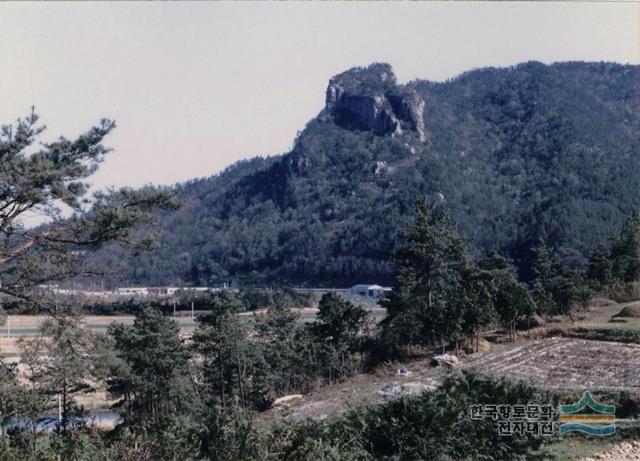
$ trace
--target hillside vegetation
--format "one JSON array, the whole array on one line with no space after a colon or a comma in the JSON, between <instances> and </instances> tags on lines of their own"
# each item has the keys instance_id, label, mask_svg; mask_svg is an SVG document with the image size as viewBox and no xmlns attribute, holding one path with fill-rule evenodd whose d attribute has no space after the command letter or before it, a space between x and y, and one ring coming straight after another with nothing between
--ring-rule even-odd
<instances>
[{"instance_id":1,"label":"hillside vegetation","mask_svg":"<svg viewBox=\"0 0 640 461\"><path fill-rule=\"evenodd\" d=\"M318 286L344 286L363 281L391 283L394 269L389 256L397 249L398 233L410 223L415 199L426 198L442 202L477 257L494 250L514 260L525 279L533 256L531 249L543 241L554 248L564 264L581 269L598 243L608 247L610 235L640 203L640 117L640 67L607 63L568 62L548 65L532 61L512 68L473 70L447 82L416 81L398 86L391 67L385 64L352 69L331 79L325 108L299 133L291 152L281 156L239 162L217 175L174 187L184 207L163 217L163 234L155 251L130 260L113 248L98 257L112 267L122 267L122 280L143 284L213 284L225 281L248 285L291 284ZM277 123L276 107L270 116Z\"/></svg>"}]
</instances>

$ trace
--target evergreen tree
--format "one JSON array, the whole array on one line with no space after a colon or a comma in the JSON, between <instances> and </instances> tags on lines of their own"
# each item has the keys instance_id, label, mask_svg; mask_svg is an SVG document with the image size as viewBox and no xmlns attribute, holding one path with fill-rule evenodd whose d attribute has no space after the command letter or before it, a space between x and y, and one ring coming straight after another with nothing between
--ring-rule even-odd
<instances>
[{"instance_id":1,"label":"evergreen tree","mask_svg":"<svg viewBox=\"0 0 640 461\"><path fill-rule=\"evenodd\" d=\"M640 212L635 212L626 220L618 237L614 242L612 252L613 266L612 270L615 278L623 282L631 282L640 280Z\"/></svg>"},{"instance_id":2,"label":"evergreen tree","mask_svg":"<svg viewBox=\"0 0 640 461\"><path fill-rule=\"evenodd\" d=\"M29 449L31 456L35 458L37 451L37 422L44 412L53 408L53 403L45 377L40 364L42 359L41 353L46 347L44 343L46 340L42 335L28 340L25 336L18 340L18 345L20 352L20 362L25 367L26 371L24 375L25 381L24 385L19 386L15 398L19 416L23 417L29 425L30 431L30 445Z\"/></svg>"},{"instance_id":3,"label":"evergreen tree","mask_svg":"<svg viewBox=\"0 0 640 461\"><path fill-rule=\"evenodd\" d=\"M247 377L251 365L249 359L250 344L248 340L249 332L243 320L238 316L239 304L230 298L217 298L218 300L210 311L198 317L198 325L192 337L194 350L201 362L200 368L205 389L205 395L212 401L223 406L233 403L237 403L244 408L247 395Z\"/></svg>"},{"instance_id":4,"label":"evergreen tree","mask_svg":"<svg viewBox=\"0 0 640 461\"><path fill-rule=\"evenodd\" d=\"M59 318L46 321L41 328L40 335L34 340L22 342L24 357L29 360L29 366L32 379L40 383L42 393L50 398L52 406L57 406L59 411L58 430L65 435L72 424L72 417L81 410L75 405L74 398L78 394L95 390L91 384L96 376L93 371L97 362L97 356L95 352L97 341L92 334L83 328L78 317L66 315Z\"/></svg>"},{"instance_id":5,"label":"evergreen tree","mask_svg":"<svg viewBox=\"0 0 640 461\"><path fill-rule=\"evenodd\" d=\"M0 444L6 448L8 445L7 437L5 437L5 425L9 419L17 414L16 401L16 395L18 391L18 386L16 372L17 364L7 363L0 357Z\"/></svg>"},{"instance_id":6,"label":"evergreen tree","mask_svg":"<svg viewBox=\"0 0 640 461\"><path fill-rule=\"evenodd\" d=\"M612 266L608 251L606 249L603 245L598 245L594 250L589 259L587 271L587 278L594 283L598 288L602 288L610 286L613 280Z\"/></svg>"},{"instance_id":7,"label":"evergreen tree","mask_svg":"<svg viewBox=\"0 0 640 461\"><path fill-rule=\"evenodd\" d=\"M169 420L190 406L192 391L189 368L189 354L179 335L179 327L173 319L165 317L157 311L145 308L139 314L132 325L115 324L110 327L108 333L112 337L117 359L113 364L108 383L108 389L111 395L120 399L119 406L123 408L127 419L138 424L142 427L160 427L161 420Z\"/></svg>"},{"instance_id":8,"label":"evergreen tree","mask_svg":"<svg viewBox=\"0 0 640 461\"><path fill-rule=\"evenodd\" d=\"M36 286L54 281L95 274L99 269L90 259L83 256L84 251L98 248L105 243L116 241L125 246L140 249L149 247L152 241L150 232L135 233L138 224L150 224L156 221L155 210L177 208L173 198L167 191L150 187L137 190L127 189L88 194L89 185L85 182L97 169L110 150L102 145L102 141L115 127L114 121L104 120L73 141L62 137L51 143L37 142L45 128L39 124L38 116L33 111L30 115L0 129L0 251L0 273L2 277L0 293L14 299L28 300L43 308L52 309L52 304ZM24 227L24 219L35 214L44 215L52 220L48 226ZM62 219L62 204L73 213L70 219Z\"/></svg>"},{"instance_id":9,"label":"evergreen tree","mask_svg":"<svg viewBox=\"0 0 640 461\"><path fill-rule=\"evenodd\" d=\"M532 314L535 309L535 304L527 290L526 286L518 281L516 269L507 259L494 253L493 253L479 263L480 270L488 284L490 288L493 309L503 327L506 328L512 341L515 341L515 329L517 321L523 317ZM546 267L543 263L540 267Z\"/></svg>"},{"instance_id":10,"label":"evergreen tree","mask_svg":"<svg viewBox=\"0 0 640 461\"><path fill-rule=\"evenodd\" d=\"M353 348L357 340L358 336L362 329L365 325L367 317L367 311L349 301L334 293L326 293L322 297L319 303L319 308L316 320L311 325L311 329L319 339L330 343L338 347Z\"/></svg>"},{"instance_id":11,"label":"evergreen tree","mask_svg":"<svg viewBox=\"0 0 640 461\"><path fill-rule=\"evenodd\" d=\"M532 265L533 278L531 284L536 305L539 311L557 314L567 314L572 318L572 309L579 305L584 306L590 295L590 291L581 274L566 267L558 262L557 255L552 249L542 242L534 250L534 259Z\"/></svg>"},{"instance_id":12,"label":"evergreen tree","mask_svg":"<svg viewBox=\"0 0 640 461\"><path fill-rule=\"evenodd\" d=\"M268 389L270 393L279 394L286 394L296 390L307 390L310 377L320 375L316 350L312 347L310 339L305 329L300 327L301 317L299 313L283 305L275 304L267 309L266 314L258 316L256 327L260 344L260 363L256 390L263 389Z\"/></svg>"},{"instance_id":13,"label":"evergreen tree","mask_svg":"<svg viewBox=\"0 0 640 461\"><path fill-rule=\"evenodd\" d=\"M460 337L462 330L464 300L461 299L461 288L464 277L464 272L469 263L462 241L452 228L445 211L433 204L420 200L416 204L415 224L405 233L405 245L396 255L395 259L398 269L396 280L397 285L388 297L380 303L387 309L387 316L382 322L383 336L390 342L396 344L432 344L438 342L443 346L447 341Z\"/></svg>"},{"instance_id":14,"label":"evergreen tree","mask_svg":"<svg viewBox=\"0 0 640 461\"><path fill-rule=\"evenodd\" d=\"M503 271L510 269L507 260L492 252L488 257L480 261L477 266L470 267L464 277L465 282L463 286L464 304L463 330L465 334L469 334L475 337L476 348L479 352L480 330L492 323L496 318L495 293L499 286Z\"/></svg>"},{"instance_id":15,"label":"evergreen tree","mask_svg":"<svg viewBox=\"0 0 640 461\"><path fill-rule=\"evenodd\" d=\"M319 305L319 309L316 321L309 325L313 341L314 340L321 344L321 351L322 361L327 370L329 381L352 374L358 369L358 361L355 356L358 349L359 336L366 324L367 312L362 308L334 293L327 293L322 296Z\"/></svg>"},{"instance_id":16,"label":"evergreen tree","mask_svg":"<svg viewBox=\"0 0 640 461\"><path fill-rule=\"evenodd\" d=\"M528 292L526 285L520 283L514 278L508 278L501 283L496 293L495 305L496 311L503 325L508 329L509 335L513 342L516 338L516 323L521 318L532 314L535 308L535 304Z\"/></svg>"}]
</instances>

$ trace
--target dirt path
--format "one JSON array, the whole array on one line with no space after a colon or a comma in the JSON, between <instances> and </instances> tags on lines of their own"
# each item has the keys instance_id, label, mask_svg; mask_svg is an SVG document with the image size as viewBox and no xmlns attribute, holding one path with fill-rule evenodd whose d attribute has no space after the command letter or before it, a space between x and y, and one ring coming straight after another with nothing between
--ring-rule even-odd
<instances>
[{"instance_id":1,"label":"dirt path","mask_svg":"<svg viewBox=\"0 0 640 461\"><path fill-rule=\"evenodd\" d=\"M320 420L342 416L352 409L377 405L402 395L409 395L436 388L440 383L445 373L444 369L431 367L428 360L421 360L409 363L389 365L386 369L375 374L359 374L339 383L322 387L306 395L290 400L287 404L275 407L259 415L259 420L266 423L284 419L301 420L307 419ZM397 375L398 368L407 368L408 376Z\"/></svg>"}]
</instances>

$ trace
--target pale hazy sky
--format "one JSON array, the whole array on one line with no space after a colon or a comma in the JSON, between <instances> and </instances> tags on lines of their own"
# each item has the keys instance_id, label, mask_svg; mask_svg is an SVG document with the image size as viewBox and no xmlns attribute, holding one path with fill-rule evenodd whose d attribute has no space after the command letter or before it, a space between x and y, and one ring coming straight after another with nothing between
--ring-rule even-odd
<instances>
[{"instance_id":1,"label":"pale hazy sky","mask_svg":"<svg viewBox=\"0 0 640 461\"><path fill-rule=\"evenodd\" d=\"M323 107L325 86L331 76L350 67L383 60L392 64L401 83L418 78L442 80L476 67L510 65L524 61L601 60L640 64L640 3L421 3L417 2L229 3L108 3L0 3L0 122L7 123L26 113L33 104L49 128L48 137L63 134L71 138L103 117L115 118L119 126L106 142L115 149L94 180L97 188L107 185L139 185L150 182L167 184L216 172L238 159L286 152L296 134Z\"/></svg>"}]
</instances>

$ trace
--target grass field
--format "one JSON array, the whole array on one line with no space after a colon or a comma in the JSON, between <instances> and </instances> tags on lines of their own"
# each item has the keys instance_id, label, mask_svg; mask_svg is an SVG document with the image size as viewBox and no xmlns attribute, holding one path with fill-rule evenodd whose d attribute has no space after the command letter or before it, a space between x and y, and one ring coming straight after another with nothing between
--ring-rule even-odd
<instances>
[{"instance_id":1,"label":"grass field","mask_svg":"<svg viewBox=\"0 0 640 461\"><path fill-rule=\"evenodd\" d=\"M580 325L581 328L603 330L635 331L640 332L640 319L637 319L622 319L625 321L608 322L586 323Z\"/></svg>"},{"instance_id":2,"label":"grass field","mask_svg":"<svg viewBox=\"0 0 640 461\"><path fill-rule=\"evenodd\" d=\"M611 341L625 343L633 343L640 344L640 321L637 319L623 319L626 321L586 323L583 323L577 326L567 329L563 335L590 340Z\"/></svg>"}]
</instances>

